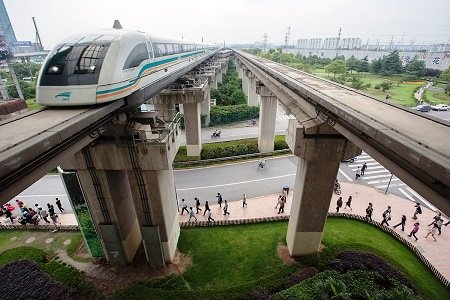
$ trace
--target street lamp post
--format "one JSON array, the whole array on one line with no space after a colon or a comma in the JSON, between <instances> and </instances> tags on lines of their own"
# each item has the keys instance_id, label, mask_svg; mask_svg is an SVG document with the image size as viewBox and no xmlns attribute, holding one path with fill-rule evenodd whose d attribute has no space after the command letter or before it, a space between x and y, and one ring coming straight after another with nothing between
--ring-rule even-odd
<instances>
[{"instance_id":1,"label":"street lamp post","mask_svg":"<svg viewBox=\"0 0 450 300\"><path fill-rule=\"evenodd\" d=\"M391 172L391 176L389 182L385 191L385 194L387 194L388 189L390 185L393 175Z\"/></svg>"}]
</instances>

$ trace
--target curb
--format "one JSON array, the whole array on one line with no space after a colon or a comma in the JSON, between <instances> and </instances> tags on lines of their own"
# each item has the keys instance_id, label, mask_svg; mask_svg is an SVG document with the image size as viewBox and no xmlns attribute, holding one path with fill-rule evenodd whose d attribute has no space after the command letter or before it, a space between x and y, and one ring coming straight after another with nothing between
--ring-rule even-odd
<instances>
[{"instance_id":1,"label":"curb","mask_svg":"<svg viewBox=\"0 0 450 300\"><path fill-rule=\"evenodd\" d=\"M52 225L40 225L36 226L34 225L30 225L26 224L28 225L0 225L0 230L54 230L56 226ZM62 226L58 226L58 230L63 231L79 231L79 226L77 225L60 225Z\"/></svg>"}]
</instances>

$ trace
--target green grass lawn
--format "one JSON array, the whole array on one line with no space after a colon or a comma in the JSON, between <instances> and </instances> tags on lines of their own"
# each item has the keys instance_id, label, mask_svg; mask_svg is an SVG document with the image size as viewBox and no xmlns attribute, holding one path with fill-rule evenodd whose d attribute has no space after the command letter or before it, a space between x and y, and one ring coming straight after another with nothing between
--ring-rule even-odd
<instances>
[{"instance_id":1,"label":"green grass lawn","mask_svg":"<svg viewBox=\"0 0 450 300\"><path fill-rule=\"evenodd\" d=\"M75 258L75 253L83 241L81 233L77 231L60 231L56 233L52 233L51 231L39 230L0 230L0 254L6 250L23 246L28 246L43 250L52 257L56 255L56 249L66 249L69 255ZM32 243L26 244L26 240L31 237L35 237L35 239ZM71 243L67 246L62 243L70 238ZM53 242L49 243L44 242L50 238L54 238ZM15 239L11 238L15 237Z\"/></svg>"},{"instance_id":2,"label":"green grass lawn","mask_svg":"<svg viewBox=\"0 0 450 300\"><path fill-rule=\"evenodd\" d=\"M425 92L426 102L434 104L441 104L439 103L450 105L450 96L443 91L442 92L427 90Z\"/></svg>"},{"instance_id":3,"label":"green grass lawn","mask_svg":"<svg viewBox=\"0 0 450 300\"><path fill-rule=\"evenodd\" d=\"M26 101L27 106L29 110L30 111L35 110L40 108L43 107L43 106L35 102L35 99L29 99L27 100Z\"/></svg>"},{"instance_id":4,"label":"green grass lawn","mask_svg":"<svg viewBox=\"0 0 450 300\"><path fill-rule=\"evenodd\" d=\"M171 288L167 291L171 296L181 300L189 294L189 290L193 291L192 300L201 293L213 290L219 293L224 289L241 290L248 286L247 292L258 286L258 281L272 275L271 281L279 280L287 274L281 271L288 269L283 265L276 252L277 245L284 245L287 226L287 222L270 222L272 223L201 228L182 229L180 237L178 247L182 253L192 258L192 264L182 276L184 290L177 294ZM323 238L324 249L318 262L316 255L301 260L302 265L315 265L322 269L335 255L344 250L361 250L374 253L385 259L404 273L411 280L426 299L449 299L450 294L411 250L388 234L366 223L342 218L328 218ZM133 287L137 291L131 299L138 299L153 291L158 293L158 299L164 299L164 295L161 289L155 290L139 285ZM121 291L121 295L130 295L130 290ZM257 285L248 285L251 282Z\"/></svg>"}]
</instances>

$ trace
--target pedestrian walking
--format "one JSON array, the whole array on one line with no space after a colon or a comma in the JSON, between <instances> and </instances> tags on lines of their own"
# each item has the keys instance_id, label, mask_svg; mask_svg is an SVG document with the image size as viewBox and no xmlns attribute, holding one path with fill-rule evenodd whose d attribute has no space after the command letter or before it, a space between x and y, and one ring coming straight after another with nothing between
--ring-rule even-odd
<instances>
[{"instance_id":1,"label":"pedestrian walking","mask_svg":"<svg viewBox=\"0 0 450 300\"><path fill-rule=\"evenodd\" d=\"M414 236L415 240L417 241L418 239L415 234L418 232L419 228L419 224L420 223L416 222L413 227L412 230L408 236L410 236L408 237Z\"/></svg>"},{"instance_id":2,"label":"pedestrian walking","mask_svg":"<svg viewBox=\"0 0 450 300\"><path fill-rule=\"evenodd\" d=\"M192 217L193 218L194 218L196 222L197 220L197 218L196 218L194 213L192 207L190 207L189 216L189 218L188 222L190 222Z\"/></svg>"},{"instance_id":3,"label":"pedestrian walking","mask_svg":"<svg viewBox=\"0 0 450 300\"><path fill-rule=\"evenodd\" d=\"M54 226L57 230L58 228L57 224L61 225L61 222L58 221L58 216L55 212L54 210L54 206L49 204L47 204L49 207L49 214Z\"/></svg>"},{"instance_id":4,"label":"pedestrian walking","mask_svg":"<svg viewBox=\"0 0 450 300\"><path fill-rule=\"evenodd\" d=\"M388 221L392 220L391 219L391 208L392 207L388 206L387 210L384 211L382 215L383 219L381 225L386 224L388 226L389 226Z\"/></svg>"},{"instance_id":5,"label":"pedestrian walking","mask_svg":"<svg viewBox=\"0 0 450 300\"><path fill-rule=\"evenodd\" d=\"M441 213L439 212L433 217L433 221L429 224L427 225L430 226L434 224L434 223L440 219L441 219Z\"/></svg>"},{"instance_id":6,"label":"pedestrian walking","mask_svg":"<svg viewBox=\"0 0 450 300\"><path fill-rule=\"evenodd\" d=\"M211 221L214 222L216 221L212 218L212 214L210 210L208 210L208 220L206 221L211 222Z\"/></svg>"},{"instance_id":7,"label":"pedestrian walking","mask_svg":"<svg viewBox=\"0 0 450 300\"><path fill-rule=\"evenodd\" d=\"M223 200L222 195L219 193L218 192L216 198L218 199L218 203L220 207L222 207L221 204L222 206Z\"/></svg>"},{"instance_id":8,"label":"pedestrian walking","mask_svg":"<svg viewBox=\"0 0 450 300\"><path fill-rule=\"evenodd\" d=\"M276 210L278 206L281 205L281 204L283 200L282 201L282 197L283 196L279 195L276 206L275 207Z\"/></svg>"},{"instance_id":9,"label":"pedestrian walking","mask_svg":"<svg viewBox=\"0 0 450 300\"><path fill-rule=\"evenodd\" d=\"M224 210L224 215L230 215L230 213L228 211L228 204L227 200L224 201L224 205L223 212Z\"/></svg>"},{"instance_id":10,"label":"pedestrian walking","mask_svg":"<svg viewBox=\"0 0 450 300\"><path fill-rule=\"evenodd\" d=\"M182 199L181 207L182 209L181 214L182 216L185 210L189 215L189 212L187 208L187 203L186 205L185 199Z\"/></svg>"},{"instance_id":11,"label":"pedestrian walking","mask_svg":"<svg viewBox=\"0 0 450 300\"><path fill-rule=\"evenodd\" d=\"M368 218L368 219L372 220L373 208L372 202L371 204L370 202L368 206L366 209L366 218Z\"/></svg>"},{"instance_id":12,"label":"pedestrian walking","mask_svg":"<svg viewBox=\"0 0 450 300\"><path fill-rule=\"evenodd\" d=\"M361 176L364 176L364 174L367 169L367 163L364 163L361 169Z\"/></svg>"},{"instance_id":13,"label":"pedestrian walking","mask_svg":"<svg viewBox=\"0 0 450 300\"><path fill-rule=\"evenodd\" d=\"M401 220L400 223L399 223L393 227L395 228L401 225L402 227L402 229L400 230L404 231L404 228L406 223L406 219L407 219L406 215L403 215Z\"/></svg>"},{"instance_id":14,"label":"pedestrian walking","mask_svg":"<svg viewBox=\"0 0 450 300\"><path fill-rule=\"evenodd\" d=\"M442 225L448 226L450 223L450 219L447 223L446 223Z\"/></svg>"},{"instance_id":15,"label":"pedestrian walking","mask_svg":"<svg viewBox=\"0 0 450 300\"><path fill-rule=\"evenodd\" d=\"M204 214L203 214L205 217L205 214L208 210L210 212L209 204L207 200L205 203Z\"/></svg>"},{"instance_id":16,"label":"pedestrian walking","mask_svg":"<svg viewBox=\"0 0 450 300\"><path fill-rule=\"evenodd\" d=\"M200 200L197 198L194 199L196 203L196 213L198 214L199 211L203 211L202 210L200 207Z\"/></svg>"},{"instance_id":17,"label":"pedestrian walking","mask_svg":"<svg viewBox=\"0 0 450 300\"><path fill-rule=\"evenodd\" d=\"M435 235L437 231L437 227L435 227L433 226L432 228L428 229L428 232L426 236L424 237L427 238L431 233L432 238L433 236L434 241L438 241L437 240L435 237Z\"/></svg>"},{"instance_id":18,"label":"pedestrian walking","mask_svg":"<svg viewBox=\"0 0 450 300\"><path fill-rule=\"evenodd\" d=\"M356 171L356 173L355 180L359 179L359 178L361 175L361 170L359 166L358 167Z\"/></svg>"},{"instance_id":19,"label":"pedestrian walking","mask_svg":"<svg viewBox=\"0 0 450 300\"><path fill-rule=\"evenodd\" d=\"M243 194L243 199L242 197L243 201L243 205L242 203L243 207L243 208L247 206L247 202L245 201L247 201L246 194Z\"/></svg>"},{"instance_id":20,"label":"pedestrian walking","mask_svg":"<svg viewBox=\"0 0 450 300\"><path fill-rule=\"evenodd\" d=\"M56 204L61 213L65 211L61 204L61 202L57 197L56 200Z\"/></svg>"},{"instance_id":21,"label":"pedestrian walking","mask_svg":"<svg viewBox=\"0 0 450 300\"><path fill-rule=\"evenodd\" d=\"M6 215L6 219L8 219L9 218L11 222L12 225L14 221L13 215L12 217L12 213L9 209L5 209L3 210L5 215Z\"/></svg>"},{"instance_id":22,"label":"pedestrian walking","mask_svg":"<svg viewBox=\"0 0 450 300\"><path fill-rule=\"evenodd\" d=\"M339 209L342 207L343 203L342 197L339 197L337 201L336 212L339 212Z\"/></svg>"},{"instance_id":23,"label":"pedestrian walking","mask_svg":"<svg viewBox=\"0 0 450 300\"><path fill-rule=\"evenodd\" d=\"M47 210L46 210L39 206L37 211L41 219L43 219L46 223L50 223L51 222L47 219L48 215Z\"/></svg>"},{"instance_id":24,"label":"pedestrian walking","mask_svg":"<svg viewBox=\"0 0 450 300\"><path fill-rule=\"evenodd\" d=\"M342 207L343 203L342 197L339 197L336 203L336 212L339 212L340 208Z\"/></svg>"},{"instance_id":25,"label":"pedestrian walking","mask_svg":"<svg viewBox=\"0 0 450 300\"><path fill-rule=\"evenodd\" d=\"M352 196L349 196L348 201L347 199L346 204L344 208L345 210L348 206L352 211L351 204L352 200Z\"/></svg>"},{"instance_id":26,"label":"pedestrian walking","mask_svg":"<svg viewBox=\"0 0 450 300\"><path fill-rule=\"evenodd\" d=\"M439 233L437 234L440 235L441 235L441 229L443 224L443 220L441 217L440 219L434 222L434 227L436 227Z\"/></svg>"},{"instance_id":27,"label":"pedestrian walking","mask_svg":"<svg viewBox=\"0 0 450 300\"><path fill-rule=\"evenodd\" d=\"M417 220L417 214L422 214L422 211L420 203L416 203L416 205L414 206L416 209L412 218L416 220Z\"/></svg>"},{"instance_id":28,"label":"pedestrian walking","mask_svg":"<svg viewBox=\"0 0 450 300\"><path fill-rule=\"evenodd\" d=\"M278 212L278 214L283 213L284 213L285 201L281 201Z\"/></svg>"}]
</instances>

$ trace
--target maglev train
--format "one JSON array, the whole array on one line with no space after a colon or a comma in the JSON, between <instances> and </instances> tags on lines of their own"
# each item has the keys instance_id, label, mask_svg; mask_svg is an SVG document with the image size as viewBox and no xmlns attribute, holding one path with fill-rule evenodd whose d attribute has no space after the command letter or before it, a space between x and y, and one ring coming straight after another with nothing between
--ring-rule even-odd
<instances>
[{"instance_id":1,"label":"maglev train","mask_svg":"<svg viewBox=\"0 0 450 300\"><path fill-rule=\"evenodd\" d=\"M40 104L47 106L70 106L99 104L123 98L158 81L191 64L195 61L200 60L217 50L214 46L185 40L158 37L141 32L121 29L103 29L69 37L56 46L49 54L44 62L39 75L36 90L36 101Z\"/></svg>"}]
</instances>

